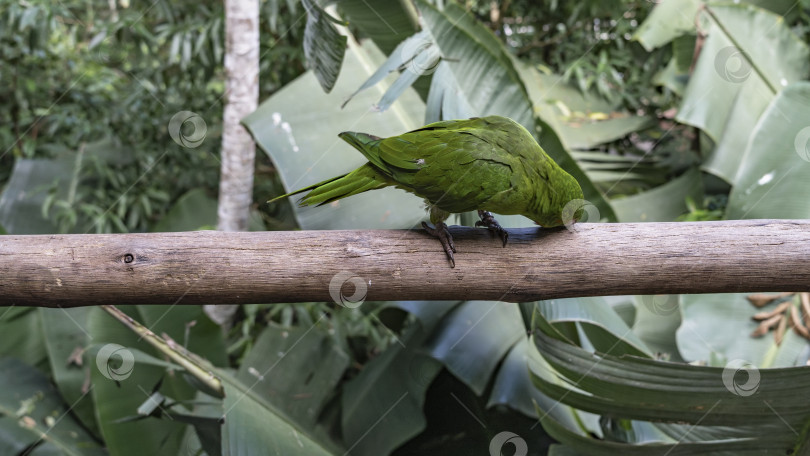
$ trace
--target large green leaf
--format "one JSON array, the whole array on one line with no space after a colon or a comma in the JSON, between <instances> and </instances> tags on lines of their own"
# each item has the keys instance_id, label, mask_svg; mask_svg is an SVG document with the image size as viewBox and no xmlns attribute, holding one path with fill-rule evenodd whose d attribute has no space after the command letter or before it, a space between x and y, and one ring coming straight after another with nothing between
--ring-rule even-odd
<instances>
[{"instance_id":1,"label":"large green leaf","mask_svg":"<svg viewBox=\"0 0 810 456\"><path fill-rule=\"evenodd\" d=\"M643 296L635 296L635 318L633 324L633 332L658 356L662 356L671 361L684 362L677 344L675 334L682 322L679 304L680 295L645 295Z\"/></svg>"},{"instance_id":2,"label":"large green leaf","mask_svg":"<svg viewBox=\"0 0 810 456\"><path fill-rule=\"evenodd\" d=\"M81 365L81 352L90 343L87 325L87 317L90 313L91 307L79 307L66 309L41 308L37 310L41 319L43 339L47 350L51 373L58 389L65 401L73 405L72 412L82 423L86 427L94 433L98 432L95 415L95 409L92 396L86 395L85 386L93 365Z\"/></svg>"},{"instance_id":3,"label":"large green leaf","mask_svg":"<svg viewBox=\"0 0 810 456\"><path fill-rule=\"evenodd\" d=\"M91 366L91 391L95 402L98 421L106 446L112 455L175 454L180 447L185 425L175 421L144 420L130 421L117 421L136 415L138 407L148 399L153 389L161 379L169 375L165 368L143 363L128 366L122 362L125 356L134 356L133 351L137 350L147 353L154 353L150 345L116 321L99 308L93 308L88 317L88 329L94 344L118 344L117 354L122 360L120 366L114 354L100 351L93 355L86 352L85 362ZM135 307L125 307L121 309L137 320L142 318Z\"/></svg>"},{"instance_id":4,"label":"large green leaf","mask_svg":"<svg viewBox=\"0 0 810 456\"><path fill-rule=\"evenodd\" d=\"M272 455L277 456L305 456L335 455L346 454L323 439L312 438L310 430L297 426L271 405L267 399L254 390L250 386L222 371L217 370L217 374L222 379L225 392L224 407L224 419L222 449L222 454L232 456Z\"/></svg>"},{"instance_id":5,"label":"large green leaf","mask_svg":"<svg viewBox=\"0 0 810 456\"><path fill-rule=\"evenodd\" d=\"M749 141L750 134L764 110L778 93L790 84L806 77L810 71L810 49L787 26L781 16L750 5L718 5L705 8L701 15L704 31L709 34L704 43L677 117L679 121L702 128L716 143L716 147L703 166L706 170L732 183Z\"/></svg>"},{"instance_id":6,"label":"large green leaf","mask_svg":"<svg viewBox=\"0 0 810 456\"><path fill-rule=\"evenodd\" d=\"M497 372L491 392L486 407L491 407L497 404L506 405L515 409L528 416L538 417L537 410L534 404L539 404L540 409L551 414L556 418L565 422L569 425L574 426L576 421L570 413L568 407L559 406L558 402L545 395L532 385L528 370L528 363L527 358L537 351L530 347L531 343L529 337L523 337L510 351Z\"/></svg>"},{"instance_id":7,"label":"large green leaf","mask_svg":"<svg viewBox=\"0 0 810 456\"><path fill-rule=\"evenodd\" d=\"M350 39L343 72L331 94L325 95L317 89L317 82L311 72L307 73L286 86L266 101L253 113L243 120L258 144L272 159L287 190L294 190L350 171L366 162L362 155L337 137L338 133L348 130L363 131L380 136L396 135L422 126L424 105L415 92L408 90L384 114L369 110L395 76L392 76L373 88L360 93L353 102L341 111L342 98L356 89L358 81L371 75L385 59L371 42L366 42L360 47ZM426 217L423 203L420 199L401 190L389 188L351 197L331 205L295 209L296 218L302 229L408 228L416 225Z\"/></svg>"},{"instance_id":8,"label":"large green leaf","mask_svg":"<svg viewBox=\"0 0 810 456\"><path fill-rule=\"evenodd\" d=\"M535 307L535 314L533 318L535 325L547 334L563 335L569 339L579 340L598 351L603 353L622 354L631 354L641 356L650 356L651 352L639 338L633 333L631 329L607 303L604 297L591 297L589 298L573 298L543 301L538 302Z\"/></svg>"},{"instance_id":9,"label":"large green leaf","mask_svg":"<svg viewBox=\"0 0 810 456\"><path fill-rule=\"evenodd\" d=\"M797 402L788 392L807 387L810 383L807 373L810 368L804 367L757 370L758 376L756 387L751 390L735 390L734 386L744 383L736 376L741 368L731 372L732 378L737 384L727 384L728 368L687 365L628 356L617 357L612 355L594 354L572 344L535 332L535 343L541 354L561 376L568 380L570 386L564 387L541 381L535 383L543 392L564 403L582 409L614 417L731 426L737 425L789 423L793 427L801 428L810 416L806 406ZM796 438L790 429L783 426L782 439Z\"/></svg>"},{"instance_id":10,"label":"large green leaf","mask_svg":"<svg viewBox=\"0 0 810 456\"><path fill-rule=\"evenodd\" d=\"M339 9L348 21L350 26L354 26L362 30L363 34L371 38L380 50L387 55L392 53L399 43L417 31L417 21L416 12L410 1L374 0L338 0L337 4Z\"/></svg>"},{"instance_id":11,"label":"large green leaf","mask_svg":"<svg viewBox=\"0 0 810 456\"><path fill-rule=\"evenodd\" d=\"M583 92L571 83L564 81L564 76L543 73L523 62L512 59L522 78L536 113L551 125L561 138L567 149L590 149L601 144L607 143L626 136L630 133L654 126L654 121L651 117L634 115L622 109L616 103L611 103L592 91Z\"/></svg>"},{"instance_id":12,"label":"large green leaf","mask_svg":"<svg viewBox=\"0 0 810 456\"><path fill-rule=\"evenodd\" d=\"M504 356L518 341L525 337L525 331L519 311L515 304L486 301L468 301L459 306L443 318L426 345L432 356L443 363L447 369L479 395L483 392Z\"/></svg>"},{"instance_id":13,"label":"large green leaf","mask_svg":"<svg viewBox=\"0 0 810 456\"><path fill-rule=\"evenodd\" d=\"M754 308L743 293L725 294L681 295L681 307L683 321L676 334L679 350L685 360L692 362L700 361L710 365L723 366L734 359L744 359L759 367L786 367L804 364L807 357L808 341L789 329L780 345L776 344L772 333L756 339L750 336L760 323L751 319L754 314L772 309L774 305L762 309Z\"/></svg>"},{"instance_id":14,"label":"large green leaf","mask_svg":"<svg viewBox=\"0 0 810 456\"><path fill-rule=\"evenodd\" d=\"M427 31L421 31L407 38L398 45L387 59L358 89L344 102L344 106L359 92L375 85L391 73L398 70L402 71L394 82L389 87L375 106L379 111L385 111L408 88L412 86L421 76L429 74L435 69L439 62L441 56L437 46L432 42Z\"/></svg>"},{"instance_id":15,"label":"large green leaf","mask_svg":"<svg viewBox=\"0 0 810 456\"><path fill-rule=\"evenodd\" d=\"M785 397L786 390L803 387L795 382L810 382L805 368L745 370L742 365L732 363L724 367L693 366L630 356L618 356L587 350L590 340L571 343L570 330L568 336L548 331L551 324L539 306L535 321L534 346L542 358L530 363L533 382L542 392L568 406L600 414L603 439L593 439L594 431L585 432L581 425L574 426L550 414L541 417L541 422L548 433L573 448L586 453L613 454L624 452L635 454L691 454L702 451L729 451L736 454L743 449L761 454L765 450L785 451L791 448L810 417L810 411ZM652 424L630 419L661 421L671 424ZM554 410L541 406L541 410L547 413Z\"/></svg>"},{"instance_id":16,"label":"large green leaf","mask_svg":"<svg viewBox=\"0 0 810 456\"><path fill-rule=\"evenodd\" d=\"M98 378L93 390L105 395L103 404L97 401L100 420L105 439L113 454L128 454L132 451L145 451L151 454L174 454L178 449L184 454L197 454L201 447L213 456L221 453L215 447L221 445L222 455L270 454L279 455L344 454L321 429L295 422L273 404L277 391L268 391L265 385L259 385L251 367L260 356L259 352L244 365L244 379L237 378L228 370L215 367L187 349L196 350L211 357L222 350L222 341L210 334L199 340L192 329L201 325L194 322L195 316L158 307L156 312L146 315L132 307L124 309L171 339L166 343L158 336L150 336L150 344L136 337L146 329L137 323L130 323L133 332L118 324L106 326L108 334L102 334L98 325L107 317L98 310L90 319L91 331L97 341L113 337L128 345L115 347L118 353L135 360L122 375L123 365L117 368L105 347L93 355L103 377L113 377L109 384L116 385L118 395L107 396L107 385ZM172 400L187 393L177 386L178 378L177 371L180 367L151 357L137 348L159 349L162 355L183 360L187 375L197 380L193 385L200 387L205 384L220 397L224 393L224 401L192 392L199 403L178 403ZM309 349L294 355L293 364L299 364L314 351L310 343L298 344L310 331L304 331L302 338L290 345L287 353L292 353L297 345ZM304 373L299 369L290 369L289 374L298 376L299 387L310 380L302 375L312 376L313 372ZM189 322L185 340L177 334L178 322ZM123 446L120 439L138 439L139 447ZM189 438L187 424L194 425L199 438ZM331 388L327 387L316 393L329 396ZM142 419L148 413L165 419ZM277 401L288 404L296 397L288 397ZM179 396L168 398L160 392L170 392ZM280 356L272 365L283 363L285 356ZM146 432L149 438L138 438L139 432ZM215 325L202 323L203 329L209 326L218 329ZM159 389L155 388L157 379L163 384ZM260 350L269 350L267 346L256 346ZM193 404L195 413L187 413ZM191 307L192 312L200 312L199 308ZM132 410L136 407L140 418ZM283 368L291 368L288 362Z\"/></svg>"},{"instance_id":17,"label":"large green leaf","mask_svg":"<svg viewBox=\"0 0 810 456\"><path fill-rule=\"evenodd\" d=\"M686 198L690 197L696 201L703 201L703 184L701 174L698 169L694 168L665 184L639 194L612 200L611 203L621 222L660 222L673 221L680 215L687 212Z\"/></svg>"},{"instance_id":18,"label":"large green leaf","mask_svg":"<svg viewBox=\"0 0 810 456\"><path fill-rule=\"evenodd\" d=\"M335 395L336 388L350 362L349 357L334 343L333 339L316 326L308 328L297 327L291 328L283 328L272 324L265 328L240 366L237 378L247 385L257 394L265 398L296 422L303 426L310 427L314 425L326 402Z\"/></svg>"},{"instance_id":19,"label":"large green leaf","mask_svg":"<svg viewBox=\"0 0 810 456\"><path fill-rule=\"evenodd\" d=\"M43 452L50 450L56 455L79 456L106 455L107 453L70 413L70 405L65 404L57 391L39 371L13 358L0 358L0 388L3 392L0 396L0 450L16 449L19 451L3 451L2 454L17 454L31 445L44 444ZM21 454L37 454L27 451Z\"/></svg>"},{"instance_id":20,"label":"large green leaf","mask_svg":"<svg viewBox=\"0 0 810 456\"><path fill-rule=\"evenodd\" d=\"M726 216L730 219L753 218L810 218L810 201L807 197L810 192L810 180L806 177L810 169L810 104L810 82L802 81L789 86L779 93L765 112L754 129L751 139L733 182L734 186L730 195Z\"/></svg>"},{"instance_id":21,"label":"large green leaf","mask_svg":"<svg viewBox=\"0 0 810 456\"><path fill-rule=\"evenodd\" d=\"M304 52L309 66L314 72L323 91L328 93L332 90L337 79L344 58L347 38L340 34L333 23L338 21L333 18L313 0L301 0L307 14L307 19L304 37Z\"/></svg>"},{"instance_id":22,"label":"large green leaf","mask_svg":"<svg viewBox=\"0 0 810 456\"><path fill-rule=\"evenodd\" d=\"M367 364L358 376L345 384L342 399L342 426L343 438L348 448L347 454L358 455L374 455L387 454L423 430L427 424L422 411L427 389L441 369L441 363L431 358L421 346L428 335L419 323L415 323L400 337L398 343L390 345L386 350Z\"/></svg>"},{"instance_id":23,"label":"large green leaf","mask_svg":"<svg viewBox=\"0 0 810 456\"><path fill-rule=\"evenodd\" d=\"M701 7L705 6L708 2L701 0L661 0L634 34L633 39L638 41L649 51L662 46L686 34L694 31L696 19ZM780 15L786 15L797 8L797 0L738 0L733 3L745 3L761 7Z\"/></svg>"},{"instance_id":24,"label":"large green leaf","mask_svg":"<svg viewBox=\"0 0 810 456\"><path fill-rule=\"evenodd\" d=\"M56 226L43 216L42 207L48 195L48 189L54 182L58 182L60 191L67 192L68 182L64 177L72 174L74 163L68 160L50 160L16 159L11 175L11 179L0 197L0 224L11 234L39 234L54 233L58 231Z\"/></svg>"},{"instance_id":25,"label":"large green leaf","mask_svg":"<svg viewBox=\"0 0 810 456\"><path fill-rule=\"evenodd\" d=\"M0 357L16 357L37 368L44 372L49 372L50 366L40 316L36 308L30 307L0 307L0 349Z\"/></svg>"},{"instance_id":26,"label":"large green leaf","mask_svg":"<svg viewBox=\"0 0 810 456\"><path fill-rule=\"evenodd\" d=\"M454 82L443 95L457 97L473 110L472 115L482 116L495 114L509 117L521 124L530 131L535 131L531 106L526 91L503 46L491 31L478 22L472 15L454 2L448 2L442 11L425 1L420 0L417 4L423 18L424 26L440 50L443 57L450 59L443 62ZM440 75L434 74L434 81Z\"/></svg>"},{"instance_id":27,"label":"large green leaf","mask_svg":"<svg viewBox=\"0 0 810 456\"><path fill-rule=\"evenodd\" d=\"M703 1L699 0L662 0L652 11L635 33L633 38L637 40L649 51L661 46L686 33L693 31L695 27L695 18Z\"/></svg>"}]
</instances>

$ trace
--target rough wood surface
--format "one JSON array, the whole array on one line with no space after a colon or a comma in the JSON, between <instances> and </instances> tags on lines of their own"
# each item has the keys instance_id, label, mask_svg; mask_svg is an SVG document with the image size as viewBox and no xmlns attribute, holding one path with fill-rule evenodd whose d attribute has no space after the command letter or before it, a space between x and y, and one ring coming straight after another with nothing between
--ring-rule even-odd
<instances>
[{"instance_id":1,"label":"rough wood surface","mask_svg":"<svg viewBox=\"0 0 810 456\"><path fill-rule=\"evenodd\" d=\"M505 248L484 229L451 227L457 245L456 268L451 270L438 242L423 231L320 231L229 233L211 231L149 234L0 236L0 305L62 306L66 307L105 304L205 304L328 301L348 295L348 305L362 298L362 288L367 288L366 300L463 300L472 299L516 301L582 296L673 293L697 293L810 290L810 221L778 220L753 220L720 222L621 224L577 224L573 230L510 229L509 243Z\"/></svg>"}]
</instances>

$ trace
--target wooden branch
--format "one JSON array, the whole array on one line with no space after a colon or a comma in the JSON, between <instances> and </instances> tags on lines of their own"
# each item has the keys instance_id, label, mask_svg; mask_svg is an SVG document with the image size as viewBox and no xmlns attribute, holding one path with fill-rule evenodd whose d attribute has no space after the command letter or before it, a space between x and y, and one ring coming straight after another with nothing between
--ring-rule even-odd
<instances>
[{"instance_id":1,"label":"wooden branch","mask_svg":"<svg viewBox=\"0 0 810 456\"><path fill-rule=\"evenodd\" d=\"M510 231L509 243L505 248L484 229L452 227L457 249L455 270L450 268L438 241L421 231L314 231L230 233L211 231L149 234L0 236L0 305L63 307L109 304L193 304L340 301L350 307L363 298L363 288L367 288L366 300L483 300L520 301L581 296L676 293L700 293L810 290L810 221L788 220L752 220L719 222L620 224L577 224L570 230L529 228Z\"/></svg>"}]
</instances>

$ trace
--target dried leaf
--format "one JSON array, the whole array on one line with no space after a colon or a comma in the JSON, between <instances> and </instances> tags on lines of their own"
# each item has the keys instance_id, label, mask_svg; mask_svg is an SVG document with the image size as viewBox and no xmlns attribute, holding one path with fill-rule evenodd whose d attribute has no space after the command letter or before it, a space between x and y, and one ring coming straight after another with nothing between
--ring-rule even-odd
<instances>
[{"instance_id":1,"label":"dried leaf","mask_svg":"<svg viewBox=\"0 0 810 456\"><path fill-rule=\"evenodd\" d=\"M767 294L761 293L748 295L746 298L750 303L756 307L763 307L768 304L769 304L775 300L794 294L791 292L785 292L777 294Z\"/></svg>"},{"instance_id":2,"label":"dried leaf","mask_svg":"<svg viewBox=\"0 0 810 456\"><path fill-rule=\"evenodd\" d=\"M791 304L790 300L781 304L772 310L771 311L761 312L756 314L752 316L752 319L759 321L770 319L775 316L784 313Z\"/></svg>"}]
</instances>

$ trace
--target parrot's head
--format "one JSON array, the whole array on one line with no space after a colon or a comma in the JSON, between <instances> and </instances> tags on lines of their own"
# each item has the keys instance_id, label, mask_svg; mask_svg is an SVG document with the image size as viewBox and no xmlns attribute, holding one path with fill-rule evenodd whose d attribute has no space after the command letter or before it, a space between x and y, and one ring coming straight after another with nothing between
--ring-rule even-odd
<instances>
[{"instance_id":1,"label":"parrot's head","mask_svg":"<svg viewBox=\"0 0 810 456\"><path fill-rule=\"evenodd\" d=\"M579 184L574 177L559 168L558 180L557 178L558 185L554 185L549 200L545 205L541 205L530 217L536 224L548 228L562 226L569 226L583 218L585 213L586 205L591 204L584 200L583 192Z\"/></svg>"}]
</instances>

